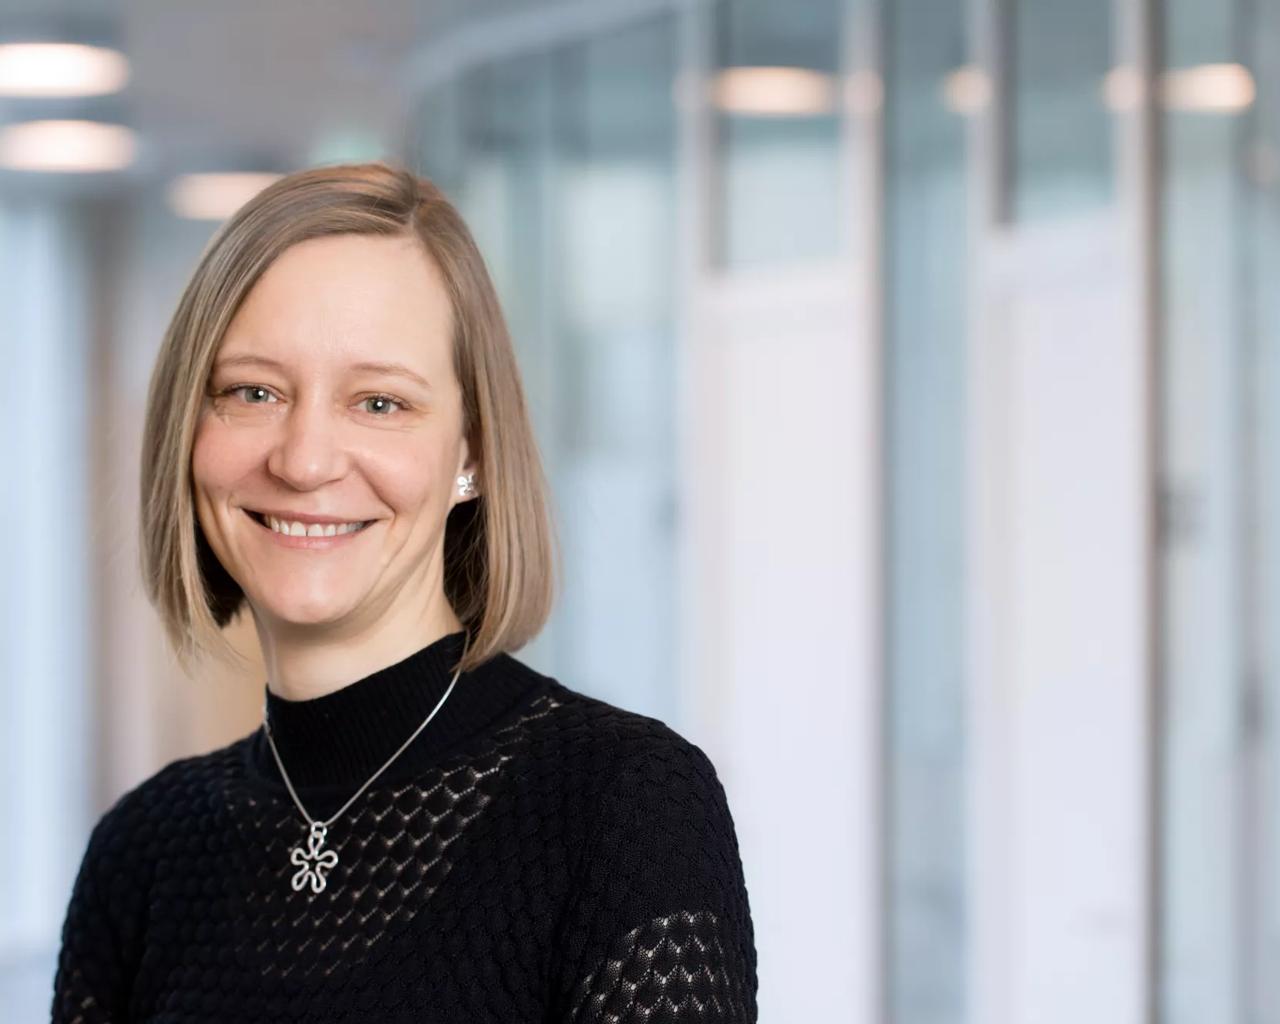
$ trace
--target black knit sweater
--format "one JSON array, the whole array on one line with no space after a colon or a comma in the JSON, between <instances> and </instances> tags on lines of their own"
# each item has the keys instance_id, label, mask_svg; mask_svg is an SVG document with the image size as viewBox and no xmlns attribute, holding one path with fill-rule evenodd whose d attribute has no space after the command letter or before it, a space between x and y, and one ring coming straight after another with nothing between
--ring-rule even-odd
<instances>
[{"instance_id":1,"label":"black knit sweater","mask_svg":"<svg viewBox=\"0 0 1280 1024\"><path fill-rule=\"evenodd\" d=\"M330 826L324 846L339 855L320 892L293 888L292 848L306 848L308 828L285 787L261 727L218 751L173 762L114 802L91 834L66 912L52 1002L54 1022L502 1022L755 1022L757 957L735 830L722 786L705 752L661 722L582 695L505 653L462 675L439 712L392 766ZM319 821L335 813L427 716L448 687L465 635L457 631L331 694L298 702L265 693L279 754L307 811Z\"/></svg>"}]
</instances>

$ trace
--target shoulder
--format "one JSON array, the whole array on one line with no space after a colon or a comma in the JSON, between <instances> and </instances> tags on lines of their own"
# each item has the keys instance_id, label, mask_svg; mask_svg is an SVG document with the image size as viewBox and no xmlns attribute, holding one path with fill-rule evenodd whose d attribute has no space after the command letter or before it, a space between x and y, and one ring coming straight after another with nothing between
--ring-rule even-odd
<instances>
[{"instance_id":1,"label":"shoulder","mask_svg":"<svg viewBox=\"0 0 1280 1024\"><path fill-rule=\"evenodd\" d=\"M582 692L552 677L543 676L544 688L524 717L524 726L532 731L539 747L569 771L607 782L618 778L625 772L655 775L716 774L710 759L701 747L663 720ZM518 666L518 671L538 675L527 666L505 655Z\"/></svg>"},{"instance_id":2,"label":"shoulder","mask_svg":"<svg viewBox=\"0 0 1280 1024\"><path fill-rule=\"evenodd\" d=\"M566 802L566 809L593 824L624 808L702 818L728 815L726 799L715 765L702 747L663 720L587 694L550 677L543 677L545 685L521 722L533 756L537 786L555 789ZM537 674L518 661L521 671Z\"/></svg>"},{"instance_id":3,"label":"shoulder","mask_svg":"<svg viewBox=\"0 0 1280 1024\"><path fill-rule=\"evenodd\" d=\"M590 985L601 963L649 962L668 928L674 928L702 949L713 949L740 975L754 962L748 896L735 824L716 768L703 748L662 721L563 689L584 721L584 747L598 753L605 768L592 777L592 802L571 818L575 844L568 898L558 926L560 955L571 986Z\"/></svg>"},{"instance_id":4,"label":"shoulder","mask_svg":"<svg viewBox=\"0 0 1280 1024\"><path fill-rule=\"evenodd\" d=\"M249 737L243 737L207 753L172 760L119 795L98 818L90 835L85 857L100 870L148 863L154 859L174 837L217 812L220 792L226 780L235 774L238 760Z\"/></svg>"}]
</instances>

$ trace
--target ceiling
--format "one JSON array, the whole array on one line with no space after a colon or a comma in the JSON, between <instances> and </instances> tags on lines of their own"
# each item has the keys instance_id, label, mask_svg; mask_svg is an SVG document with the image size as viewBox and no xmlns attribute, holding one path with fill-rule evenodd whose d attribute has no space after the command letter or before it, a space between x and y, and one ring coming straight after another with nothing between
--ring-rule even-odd
<instances>
[{"instance_id":1,"label":"ceiling","mask_svg":"<svg viewBox=\"0 0 1280 1024\"><path fill-rule=\"evenodd\" d=\"M420 0L220 0L216 3L164 0L0 0L0 37L31 36L32 32L111 41L128 56L133 70L129 86L115 97L85 101L8 101L0 104L0 122L45 116L85 116L122 121L139 131L145 156L140 173L168 174L177 171L255 165L277 170L371 146L391 153L408 107L400 84L406 59L432 29L432 14Z\"/></svg>"}]
</instances>

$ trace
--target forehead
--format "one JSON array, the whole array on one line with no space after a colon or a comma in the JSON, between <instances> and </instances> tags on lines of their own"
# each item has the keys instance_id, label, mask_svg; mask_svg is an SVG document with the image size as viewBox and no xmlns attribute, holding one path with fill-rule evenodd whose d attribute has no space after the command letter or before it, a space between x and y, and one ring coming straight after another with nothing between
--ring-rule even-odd
<instances>
[{"instance_id":1,"label":"forehead","mask_svg":"<svg viewBox=\"0 0 1280 1024\"><path fill-rule=\"evenodd\" d=\"M439 367L451 355L452 315L448 294L438 268L415 237L406 236L337 235L304 241L288 248L265 271L242 302L224 336L220 353L255 352L283 361L294 359L395 359L426 370Z\"/></svg>"}]
</instances>

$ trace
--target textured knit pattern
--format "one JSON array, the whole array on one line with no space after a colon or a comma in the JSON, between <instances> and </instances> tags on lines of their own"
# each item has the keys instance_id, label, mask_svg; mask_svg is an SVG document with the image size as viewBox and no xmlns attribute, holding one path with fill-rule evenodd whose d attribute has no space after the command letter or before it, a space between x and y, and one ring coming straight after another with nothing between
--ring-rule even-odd
<instances>
[{"instance_id":1,"label":"textured knit pattern","mask_svg":"<svg viewBox=\"0 0 1280 1024\"><path fill-rule=\"evenodd\" d=\"M51 1008L54 1022L255 1022L259 1021L612 1022L619 1024L702 1024L756 1021L756 960L748 900L734 827L721 782L704 752L662 723L575 692L503 655L501 670L539 680L521 706L450 750L412 778L376 783L329 828L327 846L339 855L321 893L291 888L290 849L305 845L306 825L286 791L266 776L261 730L210 754L176 761L119 799L93 829L67 910ZM363 779L352 785L298 789L316 819L335 812Z\"/></svg>"}]
</instances>

